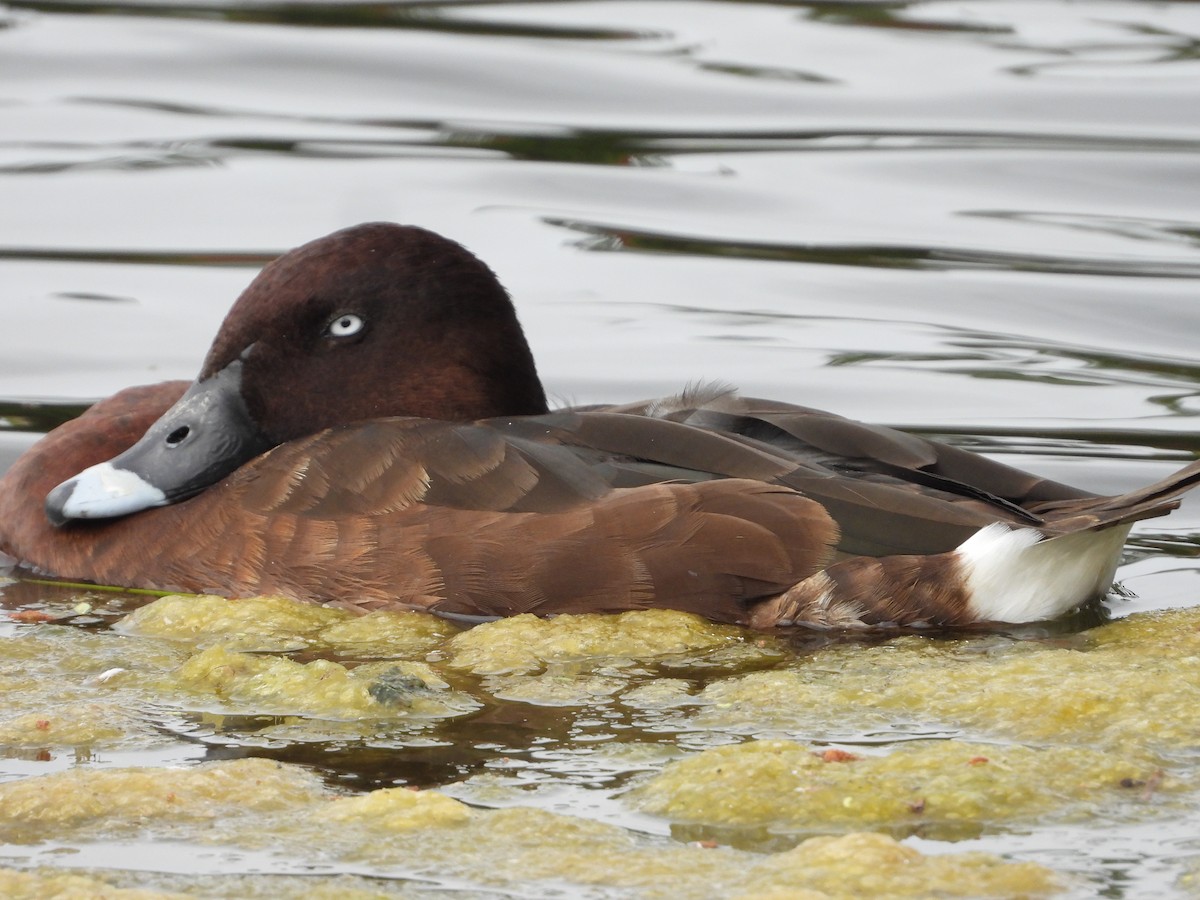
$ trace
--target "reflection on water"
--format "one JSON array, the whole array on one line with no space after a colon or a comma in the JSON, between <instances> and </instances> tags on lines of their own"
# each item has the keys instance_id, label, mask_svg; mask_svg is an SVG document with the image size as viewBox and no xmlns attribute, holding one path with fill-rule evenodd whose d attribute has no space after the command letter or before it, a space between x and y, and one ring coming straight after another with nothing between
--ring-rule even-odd
<instances>
[{"instance_id":1,"label":"reflection on water","mask_svg":"<svg viewBox=\"0 0 1200 900\"><path fill-rule=\"evenodd\" d=\"M83 2L20 2L12 4L14 8L56 13L130 15L207 20L220 19L231 24L276 24L296 27L400 29L482 35L555 39L616 41L643 39L655 36L644 32L611 28L554 26L549 24L506 22L490 19L476 21L448 13L470 5L459 0L449 2L327 3L212 2L199 4L138 2L122 6L109 7Z\"/></svg>"},{"instance_id":2,"label":"reflection on water","mask_svg":"<svg viewBox=\"0 0 1200 900\"><path fill-rule=\"evenodd\" d=\"M761 394L913 428L1083 486L1114 493L1157 479L1197 452L1200 256L1200 4L1108 2L621 2L12 2L0 7L0 250L0 466L93 400L126 385L193 376L221 317L256 268L284 249L350 223L382 218L426 225L465 242L495 268L515 298L550 393L564 402L624 401L674 391L692 379L720 379ZM13 752L0 761L0 780L36 775L48 765L87 765L261 755L305 764L356 790L402 780L431 787L489 772L525 773L531 802L666 835L671 826L621 807L620 789L666 758L771 730L692 731L678 711L613 716L603 700L563 710L490 697L478 715L445 726L434 740L295 739L285 717L141 710L169 747L104 757L86 750ZM1171 518L1138 524L1121 577L1131 593L1055 626L963 640L983 659L1016 643L1075 650L1104 616L1196 605L1200 516L1193 500ZM982 839L982 846L1078 872L1111 896L1169 892L1197 848L1163 847L1162 832L1189 836L1194 808L1160 827L1120 821L1105 838L1060 825ZM98 598L36 583L4 586L0 602L9 609L50 610L64 628L101 634L138 599ZM649 763L606 762L591 751L630 731L665 754ZM726 673L643 664L638 685L719 685ZM956 733L924 719L850 737L872 747ZM748 668L786 669L830 643L830 636L803 635ZM823 723L788 733L800 739L848 738Z\"/></svg>"},{"instance_id":3,"label":"reflection on water","mask_svg":"<svg viewBox=\"0 0 1200 900\"><path fill-rule=\"evenodd\" d=\"M1200 278L1200 263L1165 261L1132 263L1118 260L1088 259L1004 253L978 249L945 247L801 245L788 246L729 241L721 242L686 236L657 234L575 221L548 219L549 223L593 235L594 239L581 242L581 248L592 250L616 250L722 256L746 259L867 267L949 270L963 268L981 268L1040 273L1140 277Z\"/></svg>"}]
</instances>

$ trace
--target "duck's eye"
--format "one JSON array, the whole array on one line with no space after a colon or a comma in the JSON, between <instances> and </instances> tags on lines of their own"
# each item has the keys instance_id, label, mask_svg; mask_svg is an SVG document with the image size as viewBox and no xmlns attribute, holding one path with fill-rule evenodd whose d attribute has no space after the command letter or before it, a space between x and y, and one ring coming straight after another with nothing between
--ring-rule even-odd
<instances>
[{"instance_id":1,"label":"duck's eye","mask_svg":"<svg viewBox=\"0 0 1200 900\"><path fill-rule=\"evenodd\" d=\"M336 338L345 338L353 336L361 332L365 324L363 318L353 313L347 313L338 316L331 320L327 327L327 335Z\"/></svg>"}]
</instances>

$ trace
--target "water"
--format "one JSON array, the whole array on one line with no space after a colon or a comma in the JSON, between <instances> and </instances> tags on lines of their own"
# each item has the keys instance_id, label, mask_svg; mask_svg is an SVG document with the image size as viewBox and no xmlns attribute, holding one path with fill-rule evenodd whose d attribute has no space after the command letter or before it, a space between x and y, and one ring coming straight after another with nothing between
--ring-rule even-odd
<instances>
[{"instance_id":1,"label":"water","mask_svg":"<svg viewBox=\"0 0 1200 900\"><path fill-rule=\"evenodd\" d=\"M81 405L130 384L193 376L223 313L263 260L343 225L380 218L421 224L461 240L491 264L514 296L550 394L560 402L623 401L677 391L687 380L722 379L753 395L776 397L939 435L1063 480L1114 493L1164 475L1199 449L1200 368L1194 351L1200 316L1200 5L1183 2L893 2L227 3L11 2L0 10L0 300L0 465ZM1170 519L1139 524L1122 580L1138 597L1111 603L1114 614L1196 604L1200 503L1192 501Z\"/></svg>"}]
</instances>

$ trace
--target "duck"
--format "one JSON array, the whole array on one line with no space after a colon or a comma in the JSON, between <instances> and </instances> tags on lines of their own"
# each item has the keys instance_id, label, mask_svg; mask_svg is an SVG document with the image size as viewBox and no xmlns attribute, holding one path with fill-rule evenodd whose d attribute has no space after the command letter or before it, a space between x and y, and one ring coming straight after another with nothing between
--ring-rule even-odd
<instances>
[{"instance_id":1,"label":"duck","mask_svg":"<svg viewBox=\"0 0 1200 900\"><path fill-rule=\"evenodd\" d=\"M460 244L421 227L377 222L349 227L300 246L268 263L232 305L195 379L125 389L52 431L21 455L0 480L0 549L29 571L74 581L236 598L269 594L356 610L407 609L478 621L527 613L541 615L668 608L757 629L802 626L821 629L951 628L1053 620L1108 593L1133 522L1171 512L1200 478L1200 460L1151 485L1117 496L1100 496L924 437L785 402L749 398L723 385L693 385L672 398L551 409L512 300L490 268Z\"/></svg>"}]
</instances>

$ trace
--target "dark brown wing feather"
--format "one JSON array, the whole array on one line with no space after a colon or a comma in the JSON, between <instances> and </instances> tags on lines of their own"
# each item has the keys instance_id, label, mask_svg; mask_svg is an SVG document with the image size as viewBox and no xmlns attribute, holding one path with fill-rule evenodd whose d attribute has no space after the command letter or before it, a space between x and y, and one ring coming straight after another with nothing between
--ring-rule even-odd
<instances>
[{"instance_id":1,"label":"dark brown wing feather","mask_svg":"<svg viewBox=\"0 0 1200 900\"><path fill-rule=\"evenodd\" d=\"M636 414L650 405L630 407L630 413L582 412L572 422L562 415L557 439L632 457L654 465L653 477L695 478L716 476L746 478L791 487L825 506L841 527L841 553L874 556L949 552L982 527L998 520L1025 527L1046 524L1036 510L1022 506L1031 498L1086 498L1094 495L1022 472L994 461L891 429L865 425L820 412L764 401L724 396L715 405L671 410L661 419ZM957 479L969 476L979 479L968 483Z\"/></svg>"}]
</instances>

